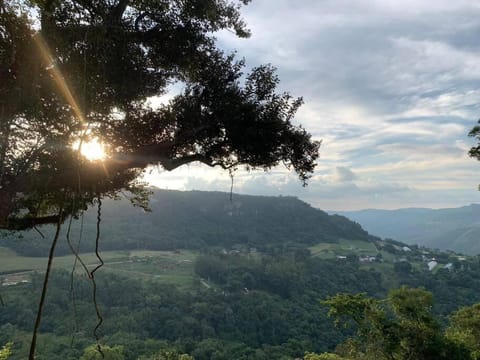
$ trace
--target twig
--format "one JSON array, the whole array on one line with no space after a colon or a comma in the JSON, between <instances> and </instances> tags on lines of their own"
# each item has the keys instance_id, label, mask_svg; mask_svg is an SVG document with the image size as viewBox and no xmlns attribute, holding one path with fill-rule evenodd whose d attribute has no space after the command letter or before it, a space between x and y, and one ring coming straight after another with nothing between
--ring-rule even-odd
<instances>
[{"instance_id":1,"label":"twig","mask_svg":"<svg viewBox=\"0 0 480 360\"><path fill-rule=\"evenodd\" d=\"M45 237L43 233L38 229L36 225L33 226L34 230L36 230L43 239L45 239Z\"/></svg>"}]
</instances>

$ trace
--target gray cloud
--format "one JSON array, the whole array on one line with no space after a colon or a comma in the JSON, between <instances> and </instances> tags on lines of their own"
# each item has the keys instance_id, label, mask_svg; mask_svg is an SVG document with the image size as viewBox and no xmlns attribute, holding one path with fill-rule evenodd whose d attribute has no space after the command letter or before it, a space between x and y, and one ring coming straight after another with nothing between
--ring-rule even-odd
<instances>
[{"instance_id":1,"label":"gray cloud","mask_svg":"<svg viewBox=\"0 0 480 360\"><path fill-rule=\"evenodd\" d=\"M480 7L477 2L469 0L371 0L306 0L298 2L278 0L274 3L266 1L255 1L244 9L245 18L254 33L251 39L237 39L229 33L218 33L219 44L228 51L235 49L246 58L248 67L270 62L277 66L281 82L280 87L296 96L303 95L306 103L300 110L296 119L318 139L323 139L319 166L308 187L302 188L294 175L278 169L271 174L238 172L234 184L234 191L253 194L278 195L295 195L315 205L330 209L343 209L369 207L437 206L459 205L480 200L477 189L479 164L465 155L473 142L466 135L480 114ZM230 187L229 176L192 167L190 171L180 172L184 180L173 179L167 184L178 184L179 188L229 191Z\"/></svg>"},{"instance_id":2,"label":"gray cloud","mask_svg":"<svg viewBox=\"0 0 480 360\"><path fill-rule=\"evenodd\" d=\"M253 3L246 19L252 24L254 47L242 41L241 51L252 62L275 62L288 88L298 88L308 98L352 102L366 106L380 113L398 112L407 109L419 92L424 93L442 92L452 84L466 88L478 88L477 47L471 36L472 29L479 29L480 8L463 3L453 7L443 2L438 2L421 5L398 1L389 1L389 6L376 2L354 1L304 1L293 6L290 2L276 2L275 10L269 5ZM476 81L469 85L463 82L465 77ZM307 78L311 81L306 87L305 82Z\"/></svg>"},{"instance_id":3,"label":"gray cloud","mask_svg":"<svg viewBox=\"0 0 480 360\"><path fill-rule=\"evenodd\" d=\"M340 166L335 168L335 181L340 183L347 182L351 182L357 178L357 177L354 173L354 172L347 168L342 166Z\"/></svg>"}]
</instances>

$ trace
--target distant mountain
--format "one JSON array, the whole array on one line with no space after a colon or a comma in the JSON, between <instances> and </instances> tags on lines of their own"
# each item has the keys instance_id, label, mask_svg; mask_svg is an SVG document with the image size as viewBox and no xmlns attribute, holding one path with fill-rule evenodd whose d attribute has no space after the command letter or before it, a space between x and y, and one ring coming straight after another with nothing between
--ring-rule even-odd
<instances>
[{"instance_id":1,"label":"distant mountain","mask_svg":"<svg viewBox=\"0 0 480 360\"><path fill-rule=\"evenodd\" d=\"M451 208L443 209L411 208L395 210L368 210L337 212L336 213L345 216L358 223L369 232L382 237L395 239L410 244L416 244L439 249L448 249L467 254L480 254L480 204L471 204L471 205L458 208Z\"/></svg>"},{"instance_id":2,"label":"distant mountain","mask_svg":"<svg viewBox=\"0 0 480 360\"><path fill-rule=\"evenodd\" d=\"M214 246L228 248L239 245L268 250L268 247L310 245L322 242L336 242L340 239L347 239L368 241L373 238L357 224L342 216L328 214L307 204L294 197L272 197L252 196L233 194L231 201L230 194L218 192L178 191L155 190L150 200L151 212L146 212L141 209L133 207L127 199L117 201L106 199L103 203L101 215L101 241L100 246L102 250L120 250L143 249L155 250L190 249L200 249ZM42 256L47 255L53 233L53 227L45 227L40 229L45 234L45 240L35 231L23 233L20 238L0 238L0 245L8 246L21 254L33 256ZM82 234L80 250L85 252L92 251L96 230L96 209L92 208L87 211L82 228L80 219L74 222L70 236L72 243L76 244ZM69 253L65 231L58 245L57 254Z\"/></svg>"}]
</instances>

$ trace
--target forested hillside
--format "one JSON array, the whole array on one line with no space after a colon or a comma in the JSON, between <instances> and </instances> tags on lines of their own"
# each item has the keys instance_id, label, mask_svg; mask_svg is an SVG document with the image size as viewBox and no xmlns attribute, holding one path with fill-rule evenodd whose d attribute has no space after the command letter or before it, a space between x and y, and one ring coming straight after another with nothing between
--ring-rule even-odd
<instances>
[{"instance_id":1,"label":"forested hillside","mask_svg":"<svg viewBox=\"0 0 480 360\"><path fill-rule=\"evenodd\" d=\"M436 297L432 315L439 319L437 330L448 324L448 315L460 308L480 302L480 263L478 257L468 257L377 238L368 234L358 225L341 216L331 216L292 197L255 197L221 193L162 191L154 192L150 203L151 213L132 207L128 201L105 201L101 209L100 242L103 265L96 274L95 297L91 275L84 270L96 268L100 260L91 251L96 234L97 214L95 208L76 221L70 232L71 243L84 249L79 259L70 254L64 233L60 249L54 261L54 272L49 287L38 346L38 359L100 359L95 334L108 359L131 360L183 359L208 360L252 359L257 360L302 358L306 352L330 352L354 334L356 329L337 328L327 315L328 307L322 301L339 293L365 294L376 299L385 298L390 290L400 286L423 287ZM40 227L45 239L36 232L1 238L10 248L0 247L1 306L0 311L0 345L9 343L10 360L20 360L26 357L41 286L42 275L47 259L41 256L49 244L49 228ZM95 302L100 312L101 325L96 313Z\"/></svg>"},{"instance_id":2,"label":"forested hillside","mask_svg":"<svg viewBox=\"0 0 480 360\"><path fill-rule=\"evenodd\" d=\"M0 0L0 360L480 360L480 205L445 210L413 209L355 214L331 215L293 197L256 197L229 193L163 191L147 187L174 179L188 188L199 187L220 174L242 177L241 192L254 188L258 194L307 194L292 186L291 174L304 186L309 185L308 199L336 208L344 206L401 206L407 204L457 203L477 199L475 179L478 169L464 160L468 156L480 161L480 124L471 124L478 112L478 43L474 31L480 28L480 8L473 1L449 2L356 1L144 0ZM246 177L253 171L271 172L269 177Z\"/></svg>"},{"instance_id":3,"label":"forested hillside","mask_svg":"<svg viewBox=\"0 0 480 360\"><path fill-rule=\"evenodd\" d=\"M369 240L373 238L357 224L341 216L328 214L309 205L293 197L261 197L233 194L231 198L229 193L193 191L189 192L158 190L154 190L150 200L150 213L133 206L125 197L120 200L105 200L101 209L101 242L100 246L102 250L127 250L140 249L144 250L201 249L213 246L229 248L236 245L255 247L261 250L280 244L297 246L298 244L311 245L321 242L337 243L339 239ZM54 226L39 228L45 234L45 240L35 229L18 235L0 238L1 244L15 250L20 254L30 256L46 256L54 230ZM81 252L93 251L96 228L97 209L93 206L85 214L85 218L72 222L71 238L76 244L82 232ZM64 227L64 235L57 248L57 255L72 253L65 240L67 227Z\"/></svg>"},{"instance_id":4,"label":"forested hillside","mask_svg":"<svg viewBox=\"0 0 480 360\"><path fill-rule=\"evenodd\" d=\"M467 254L480 254L480 248L480 208L480 204L471 204L471 205L458 208L436 209L416 208L393 210L368 210L337 212L361 224L366 230L378 236L390 238L410 244L416 244L426 246L431 248L448 249Z\"/></svg>"},{"instance_id":5,"label":"forested hillside","mask_svg":"<svg viewBox=\"0 0 480 360\"><path fill-rule=\"evenodd\" d=\"M269 255L258 253L210 253L198 254L193 262L175 261L168 263L152 255L140 261L114 261L97 274L97 300L102 318L102 323L98 332L100 344L118 354L111 359L127 360L148 359L165 359L158 354L165 352L189 353L196 360L219 360L242 359L258 360L277 359L290 360L303 357L304 353L330 351L352 334L352 330L335 327L333 321L327 317L328 308L320 302L339 293L365 293L376 298L384 298L389 289L402 285L425 288L433 292L435 299L434 314L445 324L449 314L461 307L480 302L480 271L478 258L468 259L451 269L440 268L435 272L431 272L415 263L401 262L407 266L396 266L388 261L364 264L354 257L346 259L326 259L297 251ZM87 356L95 347L94 329L98 322L94 306L91 281L79 267L73 277L69 270L56 270L51 280L38 347L38 359L59 360L72 359L98 359ZM0 344L13 343L11 360L25 359L41 284L41 274L33 272L21 282L4 285L1 292L4 305L0 307ZM172 275L184 273L189 268L189 281ZM168 279L163 276L167 270L172 272ZM177 360L181 357L164 358Z\"/></svg>"}]
</instances>

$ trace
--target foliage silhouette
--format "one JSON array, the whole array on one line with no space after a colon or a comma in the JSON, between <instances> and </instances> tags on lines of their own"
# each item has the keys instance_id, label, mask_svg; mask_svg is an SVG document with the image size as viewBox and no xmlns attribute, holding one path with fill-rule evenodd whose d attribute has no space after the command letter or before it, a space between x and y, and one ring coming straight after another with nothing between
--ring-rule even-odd
<instances>
[{"instance_id":1,"label":"foliage silhouette","mask_svg":"<svg viewBox=\"0 0 480 360\"><path fill-rule=\"evenodd\" d=\"M314 169L320 144L303 128L293 124L293 118L302 101L291 97L288 93L276 93L279 80L272 65L262 65L243 75L244 61L218 50L213 32L226 29L241 37L248 37L249 32L240 16L240 5L250 1L209 0L205 1L154 1L120 0L113 1L53 0L16 1L8 0L0 2L0 200L0 229L25 229L46 223L56 223L58 209L66 197L72 205L63 209L62 218L82 212L97 196L114 196L123 188L143 195L136 180L147 165L158 164L168 171L193 161L234 171L238 167L269 169L281 163L295 170L304 184ZM104 144L109 155L102 161L89 161L79 154L81 146L94 139ZM164 95L172 84L179 84L183 89L167 103L152 107L148 99Z\"/></svg>"}]
</instances>

